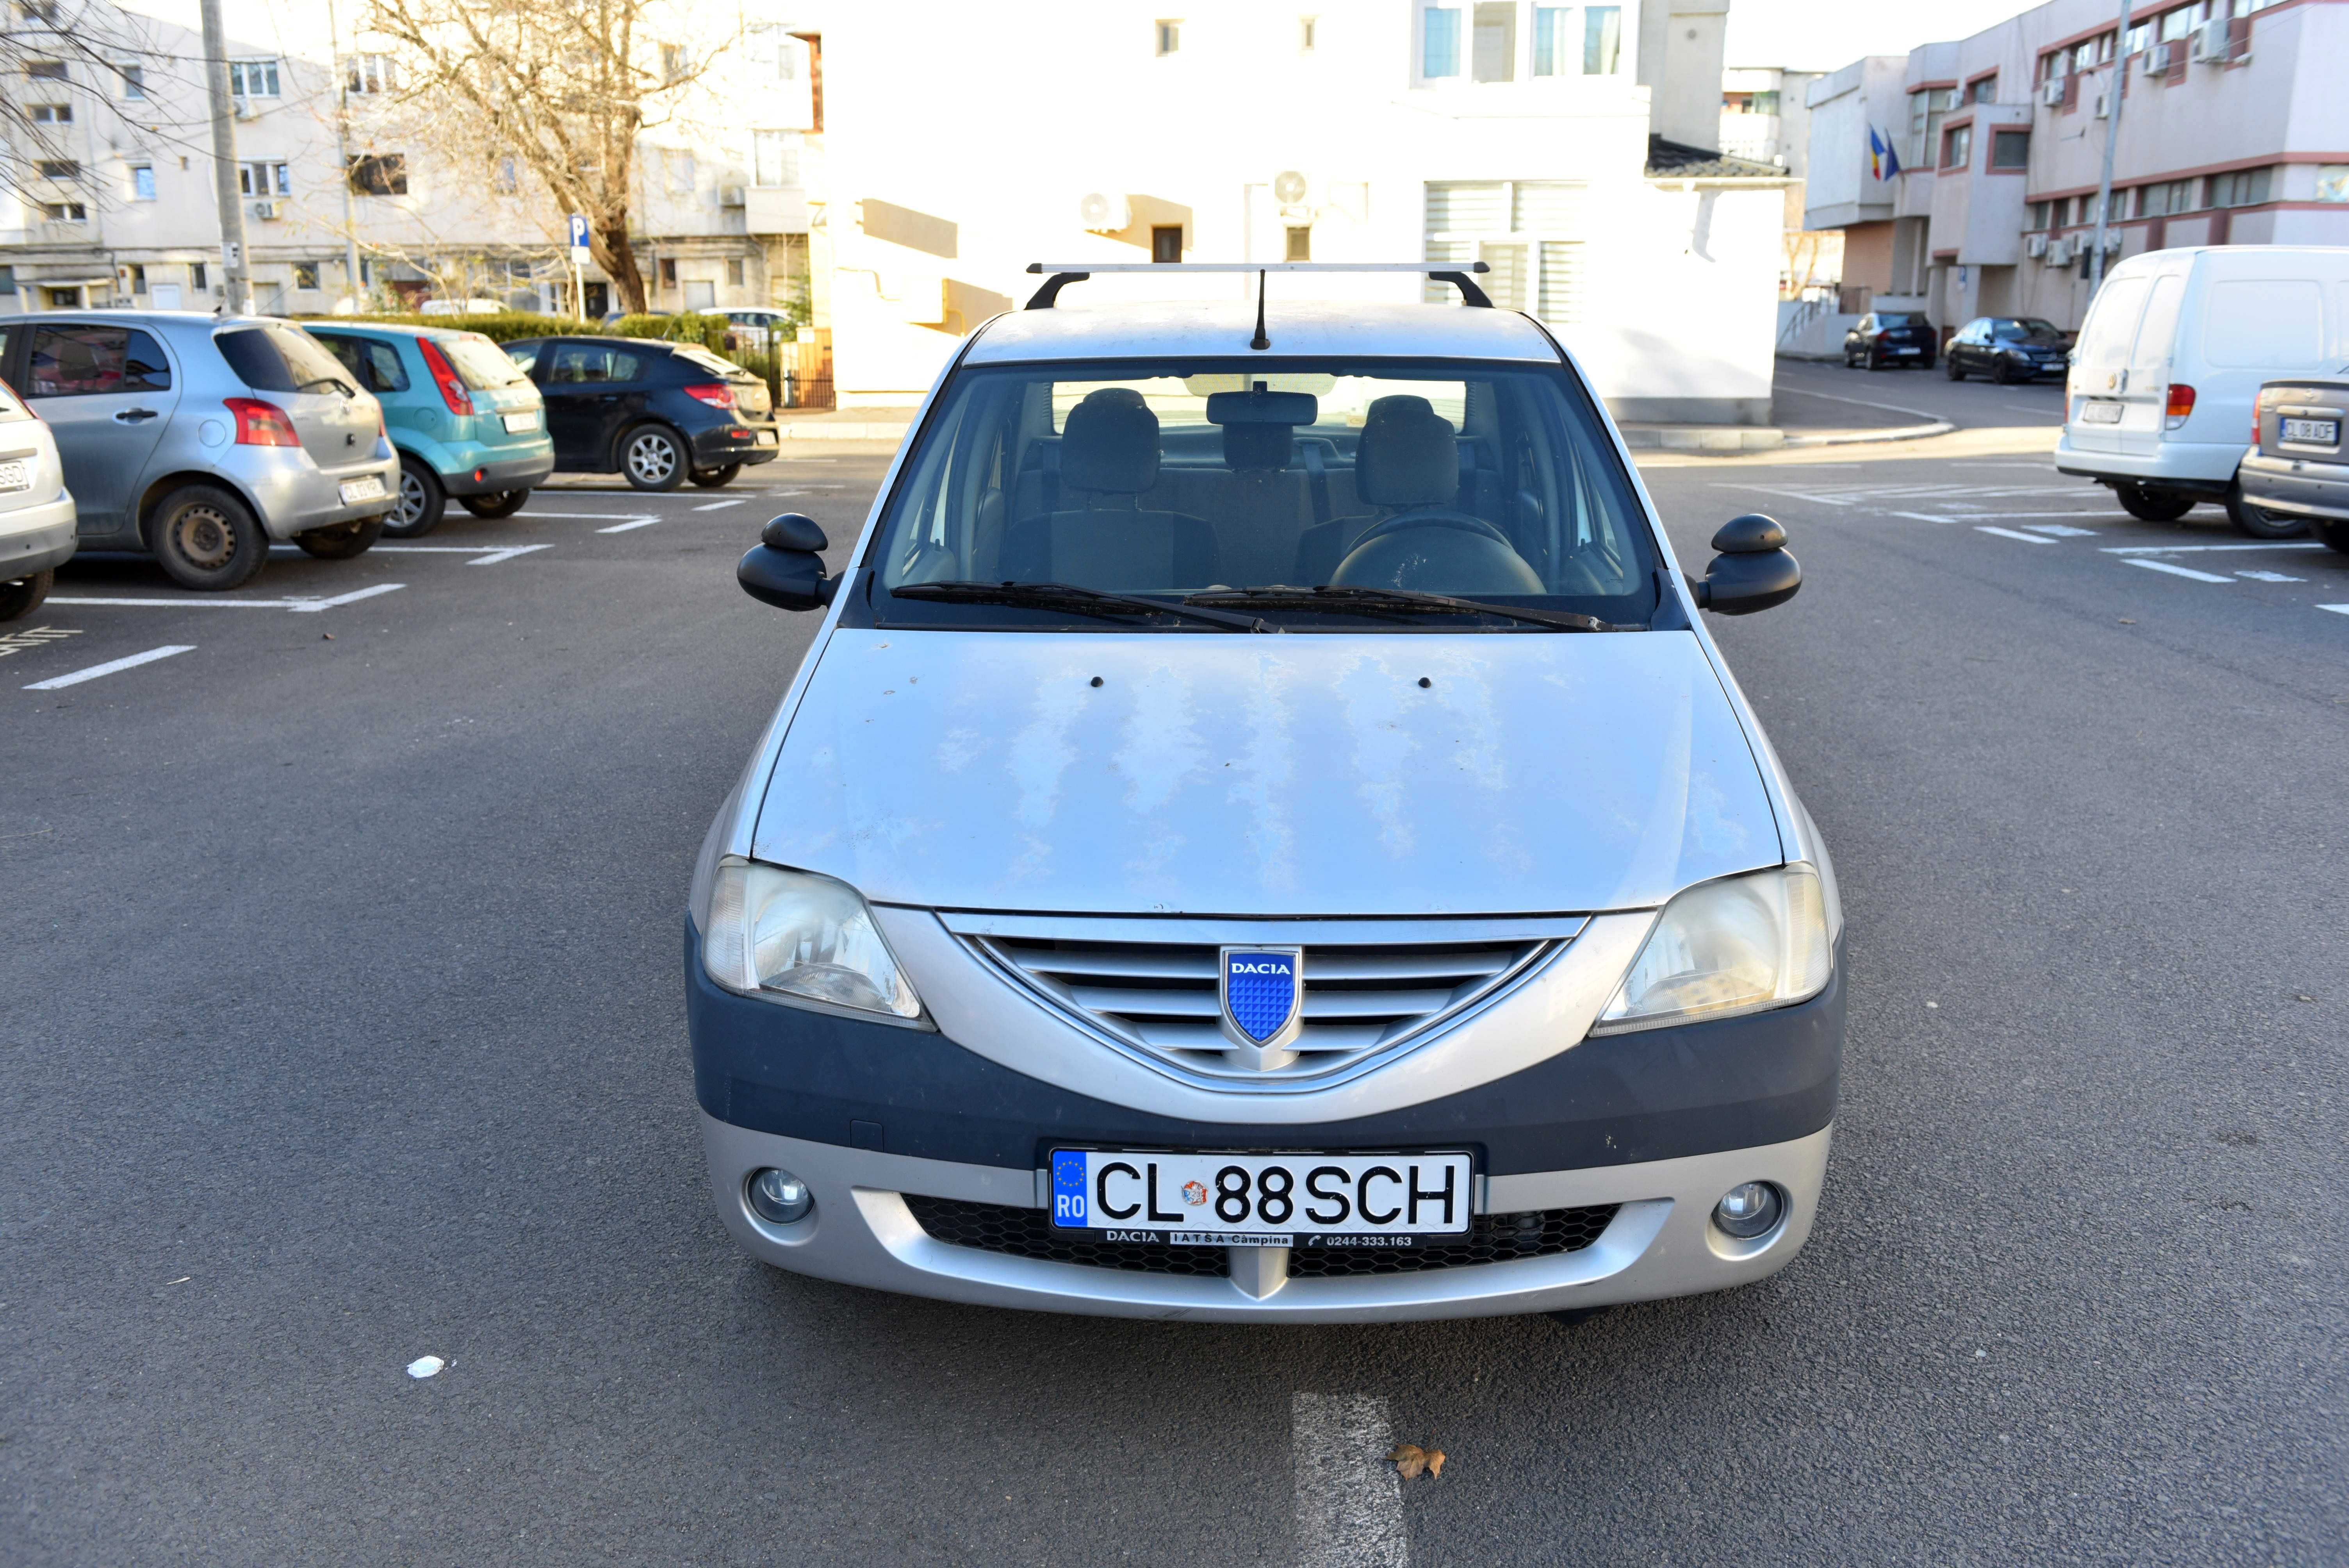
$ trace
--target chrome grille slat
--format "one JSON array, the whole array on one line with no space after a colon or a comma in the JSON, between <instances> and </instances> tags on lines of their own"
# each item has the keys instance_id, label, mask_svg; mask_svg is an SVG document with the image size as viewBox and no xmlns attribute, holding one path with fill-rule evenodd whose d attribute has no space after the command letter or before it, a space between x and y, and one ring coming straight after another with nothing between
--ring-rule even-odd
<instances>
[{"instance_id":1,"label":"chrome grille slat","mask_svg":"<svg viewBox=\"0 0 2349 1568\"><path fill-rule=\"evenodd\" d=\"M1501 931L1492 920L1408 923L1418 941L1395 941L1396 923L1299 921L1283 925L1199 918L1003 917L943 916L967 944L1011 981L1024 985L1097 1036L1179 1078L1221 1088L1308 1088L1373 1066L1507 990L1575 935L1583 923L1571 916L1521 922ZM1269 942L1304 947L1302 1026L1284 1065L1259 1070L1222 1032L1216 986L1218 947Z\"/></svg>"}]
</instances>

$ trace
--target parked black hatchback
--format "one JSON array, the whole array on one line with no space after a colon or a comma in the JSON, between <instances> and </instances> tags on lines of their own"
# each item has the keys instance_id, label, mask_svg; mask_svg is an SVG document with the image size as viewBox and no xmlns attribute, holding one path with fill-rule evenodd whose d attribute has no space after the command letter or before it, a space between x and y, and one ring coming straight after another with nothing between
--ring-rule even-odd
<instances>
[{"instance_id":1,"label":"parked black hatchback","mask_svg":"<svg viewBox=\"0 0 2349 1568\"><path fill-rule=\"evenodd\" d=\"M688 479L699 487L723 486L745 466L769 462L778 455L779 440L769 388L761 377L695 345L616 337L567 336L518 340L505 346L542 391L558 471L619 472L637 490L669 490Z\"/></svg>"},{"instance_id":2,"label":"parked black hatchback","mask_svg":"<svg viewBox=\"0 0 2349 1568\"><path fill-rule=\"evenodd\" d=\"M1914 366L1930 368L1935 358L1935 335L1922 313L1887 311L1868 313L1846 334L1844 354L1847 367L1863 365L1871 371L1889 366Z\"/></svg>"},{"instance_id":3,"label":"parked black hatchback","mask_svg":"<svg viewBox=\"0 0 2349 1568\"><path fill-rule=\"evenodd\" d=\"M2067 373L2069 341L2065 333L2042 318L1978 318L1970 322L1952 337L1946 350L1946 373L1951 380L1964 380L1969 374L1981 374L1998 383L2032 380L2042 375L2064 376Z\"/></svg>"}]
</instances>

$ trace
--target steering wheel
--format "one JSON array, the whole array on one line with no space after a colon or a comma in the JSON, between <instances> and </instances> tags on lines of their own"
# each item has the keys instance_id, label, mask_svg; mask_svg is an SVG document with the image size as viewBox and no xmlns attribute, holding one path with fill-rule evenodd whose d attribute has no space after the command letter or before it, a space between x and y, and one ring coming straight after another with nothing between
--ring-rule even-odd
<instances>
[{"instance_id":1,"label":"steering wheel","mask_svg":"<svg viewBox=\"0 0 2349 1568\"><path fill-rule=\"evenodd\" d=\"M1424 527L1454 530L1482 536L1516 552L1514 543L1500 528L1488 521L1465 512L1443 509L1433 508L1402 511L1379 521L1355 539L1350 550L1391 534Z\"/></svg>"}]
</instances>

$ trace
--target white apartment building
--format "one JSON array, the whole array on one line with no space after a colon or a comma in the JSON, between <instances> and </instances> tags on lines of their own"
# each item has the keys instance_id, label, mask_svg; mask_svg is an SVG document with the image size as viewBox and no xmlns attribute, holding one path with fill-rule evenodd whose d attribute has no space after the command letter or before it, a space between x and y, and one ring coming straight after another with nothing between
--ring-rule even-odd
<instances>
[{"instance_id":1,"label":"white apartment building","mask_svg":"<svg viewBox=\"0 0 2349 1568\"><path fill-rule=\"evenodd\" d=\"M1876 294L1923 298L1930 320L1948 327L1982 315L2039 315L2071 329L2085 318L2101 160L2118 108L2108 261L2150 249L2217 243L2349 243L2349 102L2339 83L2349 52L2349 8L2327 0L2197 0L2134 11L2126 38L2106 0L2053 0L1963 40L1857 61L1814 84L1807 225L1844 235L1844 310L1864 312ZM1869 131L1896 152L1900 170L1888 177L1873 163Z\"/></svg>"}]
</instances>

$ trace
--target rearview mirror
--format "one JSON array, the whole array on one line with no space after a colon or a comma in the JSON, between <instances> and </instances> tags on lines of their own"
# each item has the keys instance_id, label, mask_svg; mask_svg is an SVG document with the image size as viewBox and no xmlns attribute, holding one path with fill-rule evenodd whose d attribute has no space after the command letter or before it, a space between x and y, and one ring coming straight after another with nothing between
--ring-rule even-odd
<instances>
[{"instance_id":1,"label":"rearview mirror","mask_svg":"<svg viewBox=\"0 0 2349 1568\"><path fill-rule=\"evenodd\" d=\"M1699 607L1722 614L1744 614L1773 607L1794 597L1802 583L1801 568L1794 556L1785 550L1785 532L1775 520L1759 513L1736 517L1718 530L1711 543L1718 553L1702 579L1691 583Z\"/></svg>"},{"instance_id":2,"label":"rearview mirror","mask_svg":"<svg viewBox=\"0 0 2349 1568\"><path fill-rule=\"evenodd\" d=\"M796 513L776 516L762 528L761 544L745 553L737 565L738 583L749 595L772 606L793 610L820 609L829 604L837 591L839 579L827 575L819 553L829 546L825 533L811 518Z\"/></svg>"}]
</instances>

